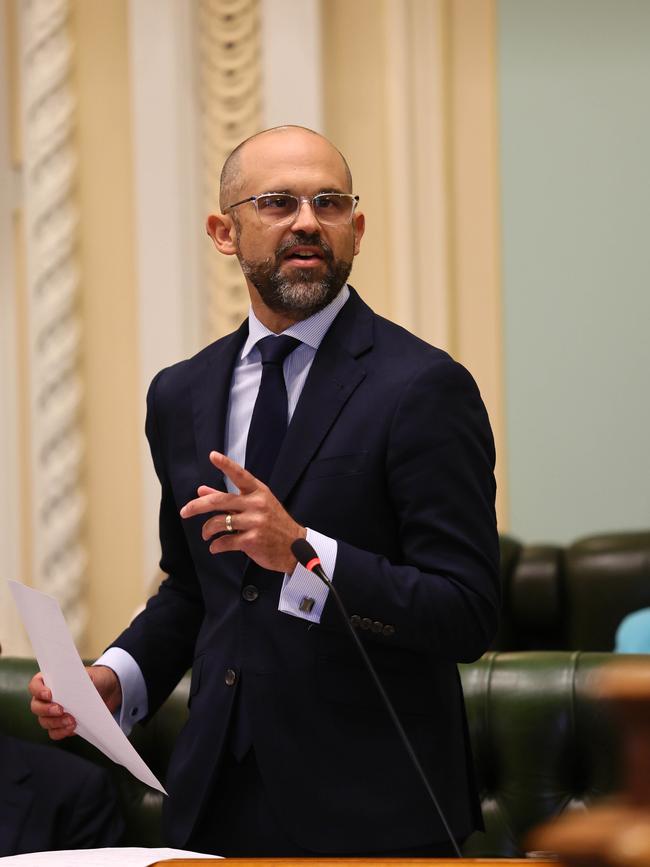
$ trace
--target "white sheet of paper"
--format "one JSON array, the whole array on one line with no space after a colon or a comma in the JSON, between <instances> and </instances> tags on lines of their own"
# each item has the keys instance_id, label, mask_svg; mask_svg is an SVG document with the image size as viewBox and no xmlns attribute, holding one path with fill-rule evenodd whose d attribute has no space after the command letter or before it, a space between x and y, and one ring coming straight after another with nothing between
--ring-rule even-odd
<instances>
[{"instance_id":1,"label":"white sheet of paper","mask_svg":"<svg viewBox=\"0 0 650 867\"><path fill-rule=\"evenodd\" d=\"M147 848L126 847L122 848L112 848L68 850L23 854L0 858L2 867L47 867L111 867L116 864L122 867L146 867L158 861L169 859L221 858L221 857L183 850L166 848Z\"/></svg>"},{"instance_id":2,"label":"white sheet of paper","mask_svg":"<svg viewBox=\"0 0 650 867\"><path fill-rule=\"evenodd\" d=\"M150 787L167 794L164 788L125 736L94 687L79 656L59 605L55 598L10 579L9 585L46 683L55 701L74 717L77 723L76 732L116 763L123 766L138 779Z\"/></svg>"}]
</instances>

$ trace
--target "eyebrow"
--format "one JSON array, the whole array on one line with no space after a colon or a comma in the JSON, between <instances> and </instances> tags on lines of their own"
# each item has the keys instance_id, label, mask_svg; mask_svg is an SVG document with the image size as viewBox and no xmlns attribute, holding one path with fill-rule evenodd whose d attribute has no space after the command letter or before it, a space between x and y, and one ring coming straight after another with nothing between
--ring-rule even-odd
<instances>
[{"instance_id":1,"label":"eyebrow","mask_svg":"<svg viewBox=\"0 0 650 867\"><path fill-rule=\"evenodd\" d=\"M289 189L285 188L286 189L270 189L256 195L271 195L275 194L282 195L298 195ZM334 187L320 189L319 192L312 194L315 196L324 194L337 193L345 195L352 195L341 189Z\"/></svg>"}]
</instances>

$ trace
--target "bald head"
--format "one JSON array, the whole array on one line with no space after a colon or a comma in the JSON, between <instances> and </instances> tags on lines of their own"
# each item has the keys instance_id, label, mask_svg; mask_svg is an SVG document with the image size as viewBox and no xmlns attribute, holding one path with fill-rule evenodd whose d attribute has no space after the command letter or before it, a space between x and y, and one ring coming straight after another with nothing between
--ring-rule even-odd
<instances>
[{"instance_id":1,"label":"bald head","mask_svg":"<svg viewBox=\"0 0 650 867\"><path fill-rule=\"evenodd\" d=\"M264 159L265 150L285 145L289 147L297 138L308 142L309 137L313 137L315 147L322 150L329 149L336 155L341 164L346 181L344 192L352 192L352 177L349 166L342 153L325 137L308 128L295 125L285 125L262 131L251 136L238 145L230 154L223 165L220 182L220 208L222 212L230 205L239 199L247 180L247 164L249 156L256 164L259 159ZM269 193L277 190L264 190ZM260 189L257 193L265 192Z\"/></svg>"}]
</instances>

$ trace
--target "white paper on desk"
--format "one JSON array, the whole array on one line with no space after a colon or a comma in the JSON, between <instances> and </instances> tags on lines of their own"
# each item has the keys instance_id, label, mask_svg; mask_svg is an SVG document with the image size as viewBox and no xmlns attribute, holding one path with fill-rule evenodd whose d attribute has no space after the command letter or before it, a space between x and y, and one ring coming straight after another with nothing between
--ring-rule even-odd
<instances>
[{"instance_id":1,"label":"white paper on desk","mask_svg":"<svg viewBox=\"0 0 650 867\"><path fill-rule=\"evenodd\" d=\"M116 763L123 766L138 779L150 787L167 794L164 788L130 743L109 711L89 678L77 651L59 605L55 598L10 579L9 585L30 640L46 684L52 693L53 699L75 718L77 725L76 732Z\"/></svg>"},{"instance_id":2,"label":"white paper on desk","mask_svg":"<svg viewBox=\"0 0 650 867\"><path fill-rule=\"evenodd\" d=\"M209 859L221 857L184 850L165 848L151 848L121 847L114 848L67 850L31 853L0 858L1 867L46 867L112 867L117 864L121 867L148 867L158 861L172 859Z\"/></svg>"}]
</instances>

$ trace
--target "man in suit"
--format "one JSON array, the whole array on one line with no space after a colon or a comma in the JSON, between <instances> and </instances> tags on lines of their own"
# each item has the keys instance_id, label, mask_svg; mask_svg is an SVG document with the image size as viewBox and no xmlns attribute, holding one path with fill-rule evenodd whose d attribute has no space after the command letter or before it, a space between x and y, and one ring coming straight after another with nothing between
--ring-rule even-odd
<instances>
[{"instance_id":1,"label":"man in suit","mask_svg":"<svg viewBox=\"0 0 650 867\"><path fill-rule=\"evenodd\" d=\"M221 172L220 214L208 217L207 229L219 253L238 256L251 298L251 313L239 330L156 376L148 394L147 434L161 487L161 568L169 575L147 606L100 660L90 676L123 724L152 715L191 664L190 717L174 749L167 777L166 827L172 844L231 855L446 855L452 846L362 665L326 587L295 561L290 543L307 536L344 601L415 748L455 836L461 841L481 823L456 662L476 659L488 646L496 627L499 595L492 438L485 410L472 377L447 355L373 313L346 282L365 230L346 161L331 143L309 129L282 127L253 136L234 151ZM33 710L55 739L73 733L74 723L37 678L31 684ZM267 453L275 441L277 454L269 465Z\"/></svg>"}]
</instances>

